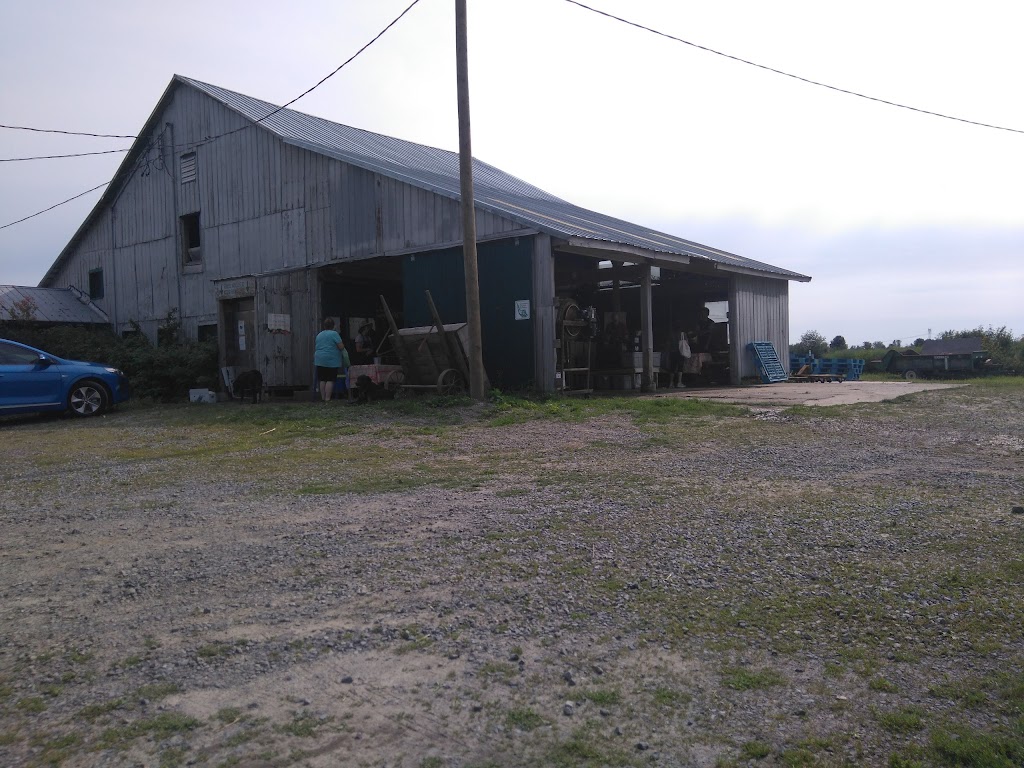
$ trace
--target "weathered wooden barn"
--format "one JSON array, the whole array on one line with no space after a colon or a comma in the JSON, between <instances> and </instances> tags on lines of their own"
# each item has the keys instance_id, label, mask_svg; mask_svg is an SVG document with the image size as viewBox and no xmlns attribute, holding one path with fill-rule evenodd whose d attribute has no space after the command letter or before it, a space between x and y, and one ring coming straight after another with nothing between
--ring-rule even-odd
<instances>
[{"instance_id":1,"label":"weathered wooden barn","mask_svg":"<svg viewBox=\"0 0 1024 768\"><path fill-rule=\"evenodd\" d=\"M118 330L127 331L135 321L155 340L158 324L175 310L190 338L219 340L222 364L259 368L270 387L306 387L312 379L312 344L323 316L338 317L342 336L351 339L366 320L379 322L382 295L407 327L431 324L424 293L429 288L445 323L465 321L458 154L340 125L181 76L174 76L105 193L41 281L43 287L84 287ZM757 374L745 350L748 341L770 341L783 351L789 343L788 282L808 277L574 206L478 160L474 163L484 363L491 381L498 386L579 389L615 379L601 373L656 372L657 352L699 319L705 305L714 309L715 365L729 381Z\"/></svg>"}]
</instances>

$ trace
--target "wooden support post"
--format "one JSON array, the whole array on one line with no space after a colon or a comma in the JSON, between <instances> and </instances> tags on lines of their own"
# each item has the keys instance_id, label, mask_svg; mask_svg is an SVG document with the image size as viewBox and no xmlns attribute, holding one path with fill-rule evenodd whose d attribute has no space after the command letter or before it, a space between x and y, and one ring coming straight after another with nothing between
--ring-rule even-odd
<instances>
[{"instance_id":1,"label":"wooden support post","mask_svg":"<svg viewBox=\"0 0 1024 768\"><path fill-rule=\"evenodd\" d=\"M641 387L642 391L651 391L656 388L653 370L652 277L650 264L642 265L641 282L641 344L643 368Z\"/></svg>"},{"instance_id":2,"label":"wooden support post","mask_svg":"<svg viewBox=\"0 0 1024 768\"><path fill-rule=\"evenodd\" d=\"M474 400L483 401L486 395L482 350L482 336L478 272L472 161L468 75L467 0L455 0L456 12L456 50L461 202L463 230L463 246L469 343L470 394Z\"/></svg>"}]
</instances>

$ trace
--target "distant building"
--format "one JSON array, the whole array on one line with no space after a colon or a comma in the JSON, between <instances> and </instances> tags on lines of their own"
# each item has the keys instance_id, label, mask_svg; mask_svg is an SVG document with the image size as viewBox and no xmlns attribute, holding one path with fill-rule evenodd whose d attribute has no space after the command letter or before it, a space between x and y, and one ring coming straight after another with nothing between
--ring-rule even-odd
<instances>
[{"instance_id":1,"label":"distant building","mask_svg":"<svg viewBox=\"0 0 1024 768\"><path fill-rule=\"evenodd\" d=\"M269 387L306 387L312 378L313 340L323 316L336 317L348 343L367 319L380 320L382 295L405 327L432 324L423 292L430 290L444 323L465 322L459 158L454 153L348 127L180 76L174 76L104 194L41 281L43 288L86 287L119 333L137 324L154 340L160 321L176 310L187 339L217 338L222 365L259 369ZM567 386L559 328L567 328L565 307L595 308L597 333L622 329L643 348L659 351L677 330L696 326L707 303L728 302L728 321L717 325L715 362L732 382L758 373L745 348L749 341L771 341L779 351L789 348L788 283L810 277L577 207L483 162L473 160L485 369L494 385L549 391ZM640 355L649 377L654 355ZM526 111L522 119L552 119Z\"/></svg>"}]
</instances>

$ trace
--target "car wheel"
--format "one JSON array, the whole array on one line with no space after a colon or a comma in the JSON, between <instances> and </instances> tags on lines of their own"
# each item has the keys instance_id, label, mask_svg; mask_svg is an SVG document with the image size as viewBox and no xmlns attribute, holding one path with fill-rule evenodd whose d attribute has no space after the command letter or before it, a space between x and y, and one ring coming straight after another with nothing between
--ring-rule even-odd
<instances>
[{"instance_id":1,"label":"car wheel","mask_svg":"<svg viewBox=\"0 0 1024 768\"><path fill-rule=\"evenodd\" d=\"M74 385L68 396L68 406L71 413L76 416L83 417L101 415L107 408L109 398L103 386L94 380L84 380Z\"/></svg>"}]
</instances>

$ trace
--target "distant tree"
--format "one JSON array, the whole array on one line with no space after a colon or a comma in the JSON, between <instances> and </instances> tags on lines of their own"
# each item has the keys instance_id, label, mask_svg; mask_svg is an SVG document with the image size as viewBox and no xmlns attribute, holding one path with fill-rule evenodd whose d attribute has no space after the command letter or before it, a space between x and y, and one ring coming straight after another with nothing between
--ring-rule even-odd
<instances>
[{"instance_id":1,"label":"distant tree","mask_svg":"<svg viewBox=\"0 0 1024 768\"><path fill-rule=\"evenodd\" d=\"M875 341L872 345L874 349L886 349L886 346L884 342L880 341Z\"/></svg>"},{"instance_id":2,"label":"distant tree","mask_svg":"<svg viewBox=\"0 0 1024 768\"><path fill-rule=\"evenodd\" d=\"M833 338L829 344L829 350L848 350L848 345L845 339L842 335L838 335Z\"/></svg>"},{"instance_id":3,"label":"distant tree","mask_svg":"<svg viewBox=\"0 0 1024 768\"><path fill-rule=\"evenodd\" d=\"M790 353L803 356L808 355L813 355L817 357L823 357L828 350L828 346L824 337L815 330L805 331L796 344L791 345Z\"/></svg>"},{"instance_id":4,"label":"distant tree","mask_svg":"<svg viewBox=\"0 0 1024 768\"><path fill-rule=\"evenodd\" d=\"M861 345L863 349L868 350L872 349L873 347L872 342L870 341L864 341Z\"/></svg>"},{"instance_id":5,"label":"distant tree","mask_svg":"<svg viewBox=\"0 0 1024 768\"><path fill-rule=\"evenodd\" d=\"M902 340L900 339L894 339L890 345L890 347L897 348L903 347L902 346Z\"/></svg>"},{"instance_id":6,"label":"distant tree","mask_svg":"<svg viewBox=\"0 0 1024 768\"><path fill-rule=\"evenodd\" d=\"M915 339L913 343L913 346L918 347L922 346L925 342L925 339L919 337L919 338Z\"/></svg>"}]
</instances>

